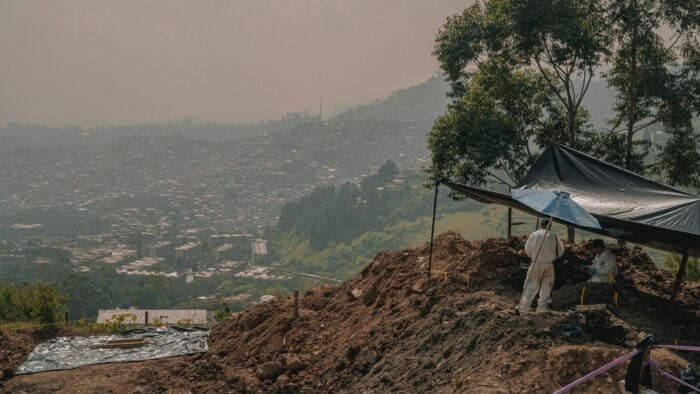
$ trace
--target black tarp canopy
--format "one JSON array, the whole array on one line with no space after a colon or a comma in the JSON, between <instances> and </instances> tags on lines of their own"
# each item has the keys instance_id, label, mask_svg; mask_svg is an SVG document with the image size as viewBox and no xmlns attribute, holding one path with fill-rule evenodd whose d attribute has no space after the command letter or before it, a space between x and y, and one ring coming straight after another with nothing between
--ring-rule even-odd
<instances>
[{"instance_id":1,"label":"black tarp canopy","mask_svg":"<svg viewBox=\"0 0 700 394\"><path fill-rule=\"evenodd\" d=\"M548 147L540 156L516 188L565 191L571 194L571 198L596 217L603 229L599 231L585 230L663 250L700 257L700 198L672 187L635 174L570 148L555 144ZM515 200L510 195L474 187L442 179L443 184L475 200L486 203L497 203L535 214L532 210Z\"/></svg>"}]
</instances>

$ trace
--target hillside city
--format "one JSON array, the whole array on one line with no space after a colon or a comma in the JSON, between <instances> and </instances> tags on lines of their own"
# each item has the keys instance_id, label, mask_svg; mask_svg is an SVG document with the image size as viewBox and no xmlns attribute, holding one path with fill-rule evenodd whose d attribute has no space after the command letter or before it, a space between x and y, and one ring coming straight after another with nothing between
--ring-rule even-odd
<instances>
[{"instance_id":1,"label":"hillside city","mask_svg":"<svg viewBox=\"0 0 700 394\"><path fill-rule=\"evenodd\" d=\"M106 140L94 130L86 129L64 146L46 147L39 142L0 149L0 245L0 267L19 265L40 267L56 263L61 257L68 260L74 272L88 275L98 265L108 267L118 275L134 277L162 277L173 292L180 292L195 281L205 278L218 278L216 283L232 278L246 278L264 282L289 280L294 276L266 264L270 232L276 223L282 204L300 199L315 187L347 182L358 184L389 157L399 164L405 177L418 174L426 161L425 135L427 124L425 120L372 119L350 111L327 121L307 116L287 130L217 140L192 137L180 124L169 132L147 133L135 126L129 135L120 135Z\"/></svg>"}]
</instances>

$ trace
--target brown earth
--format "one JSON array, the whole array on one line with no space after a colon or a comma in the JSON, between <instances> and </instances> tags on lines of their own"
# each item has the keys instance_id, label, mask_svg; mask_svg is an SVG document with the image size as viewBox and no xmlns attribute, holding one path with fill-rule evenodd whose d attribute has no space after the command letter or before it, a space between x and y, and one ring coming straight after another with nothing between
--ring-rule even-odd
<instances>
[{"instance_id":1,"label":"brown earth","mask_svg":"<svg viewBox=\"0 0 700 394\"><path fill-rule=\"evenodd\" d=\"M18 330L16 331L0 331L0 381L5 377L11 376L16 369L24 361L27 356L40 341L33 332L28 330Z\"/></svg>"},{"instance_id":2,"label":"brown earth","mask_svg":"<svg viewBox=\"0 0 700 394\"><path fill-rule=\"evenodd\" d=\"M519 297L528 259L522 252L523 239L468 242L450 231L437 237L431 278L427 278L427 246L396 252L382 252L355 278L340 285L308 292L300 301L300 317L293 318L291 298L268 302L235 315L212 329L208 354L156 361L83 367L78 369L12 377L4 382L4 389L10 392L88 391L193 392L424 392L515 393L550 392L629 351L643 332L654 333L661 343L695 344L700 336L700 288L697 283L686 285L676 306L667 301L673 275L657 269L640 249L621 248L612 250L619 258L622 283L617 287L619 305L578 314L571 309L580 302L580 282L588 279L580 264L591 256L583 246L575 246L558 267L554 311L524 316L517 315L514 307ZM616 381L624 377L624 365L581 386L577 392L617 393ZM676 375L688 362L667 350L653 350L653 357L668 371ZM608 285L588 286L583 302L612 302L612 291ZM673 383L654 374L655 388L660 392L673 392ZM579 337L567 337L560 329L574 324L584 329Z\"/></svg>"}]
</instances>

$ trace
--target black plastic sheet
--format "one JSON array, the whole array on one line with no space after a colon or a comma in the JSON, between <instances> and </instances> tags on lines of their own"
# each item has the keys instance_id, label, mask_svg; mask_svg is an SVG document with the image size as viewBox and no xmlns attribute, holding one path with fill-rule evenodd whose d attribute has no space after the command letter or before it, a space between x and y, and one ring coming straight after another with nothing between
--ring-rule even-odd
<instances>
[{"instance_id":1,"label":"black plastic sheet","mask_svg":"<svg viewBox=\"0 0 700 394\"><path fill-rule=\"evenodd\" d=\"M700 256L700 197L638 175L575 150L556 144L548 147L540 156L517 187L524 189L542 189L568 192L573 200L598 219L603 230L584 230L672 252L683 253L687 250L689 255ZM535 213L506 194L478 188L442 179L443 184L480 202L502 204L531 213Z\"/></svg>"},{"instance_id":2,"label":"black plastic sheet","mask_svg":"<svg viewBox=\"0 0 700 394\"><path fill-rule=\"evenodd\" d=\"M203 328L185 328L172 326L167 328L152 328L132 330L119 335L80 337L61 337L52 339L38 345L16 372L16 374L26 374L46 371L71 369L83 366L99 364L150 360L206 352L208 351L207 340L210 330ZM145 345L133 348L101 348L108 340L129 339L138 339L145 338Z\"/></svg>"}]
</instances>

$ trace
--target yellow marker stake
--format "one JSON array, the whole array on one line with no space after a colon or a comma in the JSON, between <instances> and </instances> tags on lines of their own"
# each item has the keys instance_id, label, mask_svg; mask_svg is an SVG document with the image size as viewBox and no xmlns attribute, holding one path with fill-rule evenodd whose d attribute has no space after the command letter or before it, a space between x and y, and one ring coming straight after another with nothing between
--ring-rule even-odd
<instances>
[{"instance_id":1,"label":"yellow marker stake","mask_svg":"<svg viewBox=\"0 0 700 394\"><path fill-rule=\"evenodd\" d=\"M584 305L584 298L586 287L582 287L581 292L580 301L580 305Z\"/></svg>"},{"instance_id":2,"label":"yellow marker stake","mask_svg":"<svg viewBox=\"0 0 700 394\"><path fill-rule=\"evenodd\" d=\"M448 275L447 271L445 271L444 274L444 281L447 281Z\"/></svg>"},{"instance_id":3,"label":"yellow marker stake","mask_svg":"<svg viewBox=\"0 0 700 394\"><path fill-rule=\"evenodd\" d=\"M614 303L615 307L618 307L619 297L619 295L617 291L615 291L614 294Z\"/></svg>"}]
</instances>

